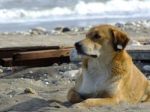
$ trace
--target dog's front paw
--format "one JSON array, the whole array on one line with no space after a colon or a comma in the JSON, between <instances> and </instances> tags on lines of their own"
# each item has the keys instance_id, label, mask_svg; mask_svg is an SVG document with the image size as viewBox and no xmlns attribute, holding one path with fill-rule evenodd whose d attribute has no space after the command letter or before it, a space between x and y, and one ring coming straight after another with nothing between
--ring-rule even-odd
<instances>
[{"instance_id":1,"label":"dog's front paw","mask_svg":"<svg viewBox=\"0 0 150 112\"><path fill-rule=\"evenodd\" d=\"M77 103L73 105L73 108L84 109L88 108L85 103L81 102L82 103Z\"/></svg>"},{"instance_id":2,"label":"dog's front paw","mask_svg":"<svg viewBox=\"0 0 150 112\"><path fill-rule=\"evenodd\" d=\"M73 108L74 107L77 108L84 109L92 107L92 106L89 101L91 100L86 100L84 101L83 101L79 103L74 104Z\"/></svg>"}]
</instances>

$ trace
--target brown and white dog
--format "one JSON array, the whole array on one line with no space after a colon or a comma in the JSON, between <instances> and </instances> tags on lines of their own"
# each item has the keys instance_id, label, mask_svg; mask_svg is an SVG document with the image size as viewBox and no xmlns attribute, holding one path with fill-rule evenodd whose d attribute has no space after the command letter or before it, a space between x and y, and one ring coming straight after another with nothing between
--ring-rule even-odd
<instances>
[{"instance_id":1,"label":"brown and white dog","mask_svg":"<svg viewBox=\"0 0 150 112\"><path fill-rule=\"evenodd\" d=\"M102 25L91 28L87 34L85 39L75 43L75 47L78 53L82 55L83 55L83 63L82 70L78 77L76 81L75 87L71 88L68 93L67 97L70 102L73 103L78 103L75 105L88 107L97 106L109 105L120 104L121 102L134 104L136 103L150 101L150 83L134 64L132 61L132 59L125 50L124 48L125 48L129 40L128 36L122 31L120 29L110 25Z\"/></svg>"}]
</instances>

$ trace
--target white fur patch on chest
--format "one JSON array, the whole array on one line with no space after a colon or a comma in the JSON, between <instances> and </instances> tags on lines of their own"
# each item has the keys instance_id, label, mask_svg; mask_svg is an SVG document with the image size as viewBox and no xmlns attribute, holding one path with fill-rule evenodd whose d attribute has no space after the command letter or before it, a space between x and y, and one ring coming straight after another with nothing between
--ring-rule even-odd
<instances>
[{"instance_id":1,"label":"white fur patch on chest","mask_svg":"<svg viewBox=\"0 0 150 112\"><path fill-rule=\"evenodd\" d=\"M100 64L96 61L94 62L93 62L89 65L88 66L88 70L83 71L83 79L81 85L79 89L79 93L82 94L91 94L92 96L96 96L96 94L107 89L109 85L108 79L110 76L109 68L104 65Z\"/></svg>"}]
</instances>

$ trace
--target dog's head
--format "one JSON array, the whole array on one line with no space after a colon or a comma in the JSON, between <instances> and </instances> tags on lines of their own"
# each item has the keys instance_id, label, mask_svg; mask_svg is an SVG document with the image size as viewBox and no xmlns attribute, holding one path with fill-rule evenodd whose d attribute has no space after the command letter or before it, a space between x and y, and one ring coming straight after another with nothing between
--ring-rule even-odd
<instances>
[{"instance_id":1,"label":"dog's head","mask_svg":"<svg viewBox=\"0 0 150 112\"><path fill-rule=\"evenodd\" d=\"M110 25L101 25L99 26L98 26L91 28L87 34L85 39L80 41L76 43L75 42L75 47L78 53L82 55L89 56L87 57L92 57L96 58L104 54L118 52L123 51L126 46L129 40L129 39L125 33L120 30L120 29Z\"/></svg>"}]
</instances>

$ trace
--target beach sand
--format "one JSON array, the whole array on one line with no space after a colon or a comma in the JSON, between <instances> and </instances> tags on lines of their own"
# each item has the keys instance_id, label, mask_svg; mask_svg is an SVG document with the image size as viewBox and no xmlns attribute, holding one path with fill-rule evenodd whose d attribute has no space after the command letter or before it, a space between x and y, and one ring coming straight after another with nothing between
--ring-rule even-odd
<instances>
[{"instance_id":1,"label":"beach sand","mask_svg":"<svg viewBox=\"0 0 150 112\"><path fill-rule=\"evenodd\" d=\"M80 64L72 64L74 63L66 64L65 63L61 65L55 64L53 66L28 68L29 67L0 67L0 107L0 112L79 112L77 111L84 112L123 112L150 112L150 103L143 103L135 105L123 104L115 106L96 107L88 109L81 110L75 107L68 103L66 98L67 92L74 84L76 77L75 73L77 72L81 65ZM0 48L12 47L29 46L50 46L54 45L67 46L73 46L74 43L84 38L87 30L83 30L81 31L72 31L63 33L60 31L49 32L45 31L39 33L39 31L33 33L32 31L28 32L12 33L3 32L5 33L0 33ZM128 33L129 37L133 40L138 41L142 44L143 42L149 44L150 42L150 28L145 26L137 21L133 23L129 23L123 24L117 23L116 25L120 27ZM143 72L148 73L148 70ZM147 64L149 67L150 63Z\"/></svg>"}]
</instances>

